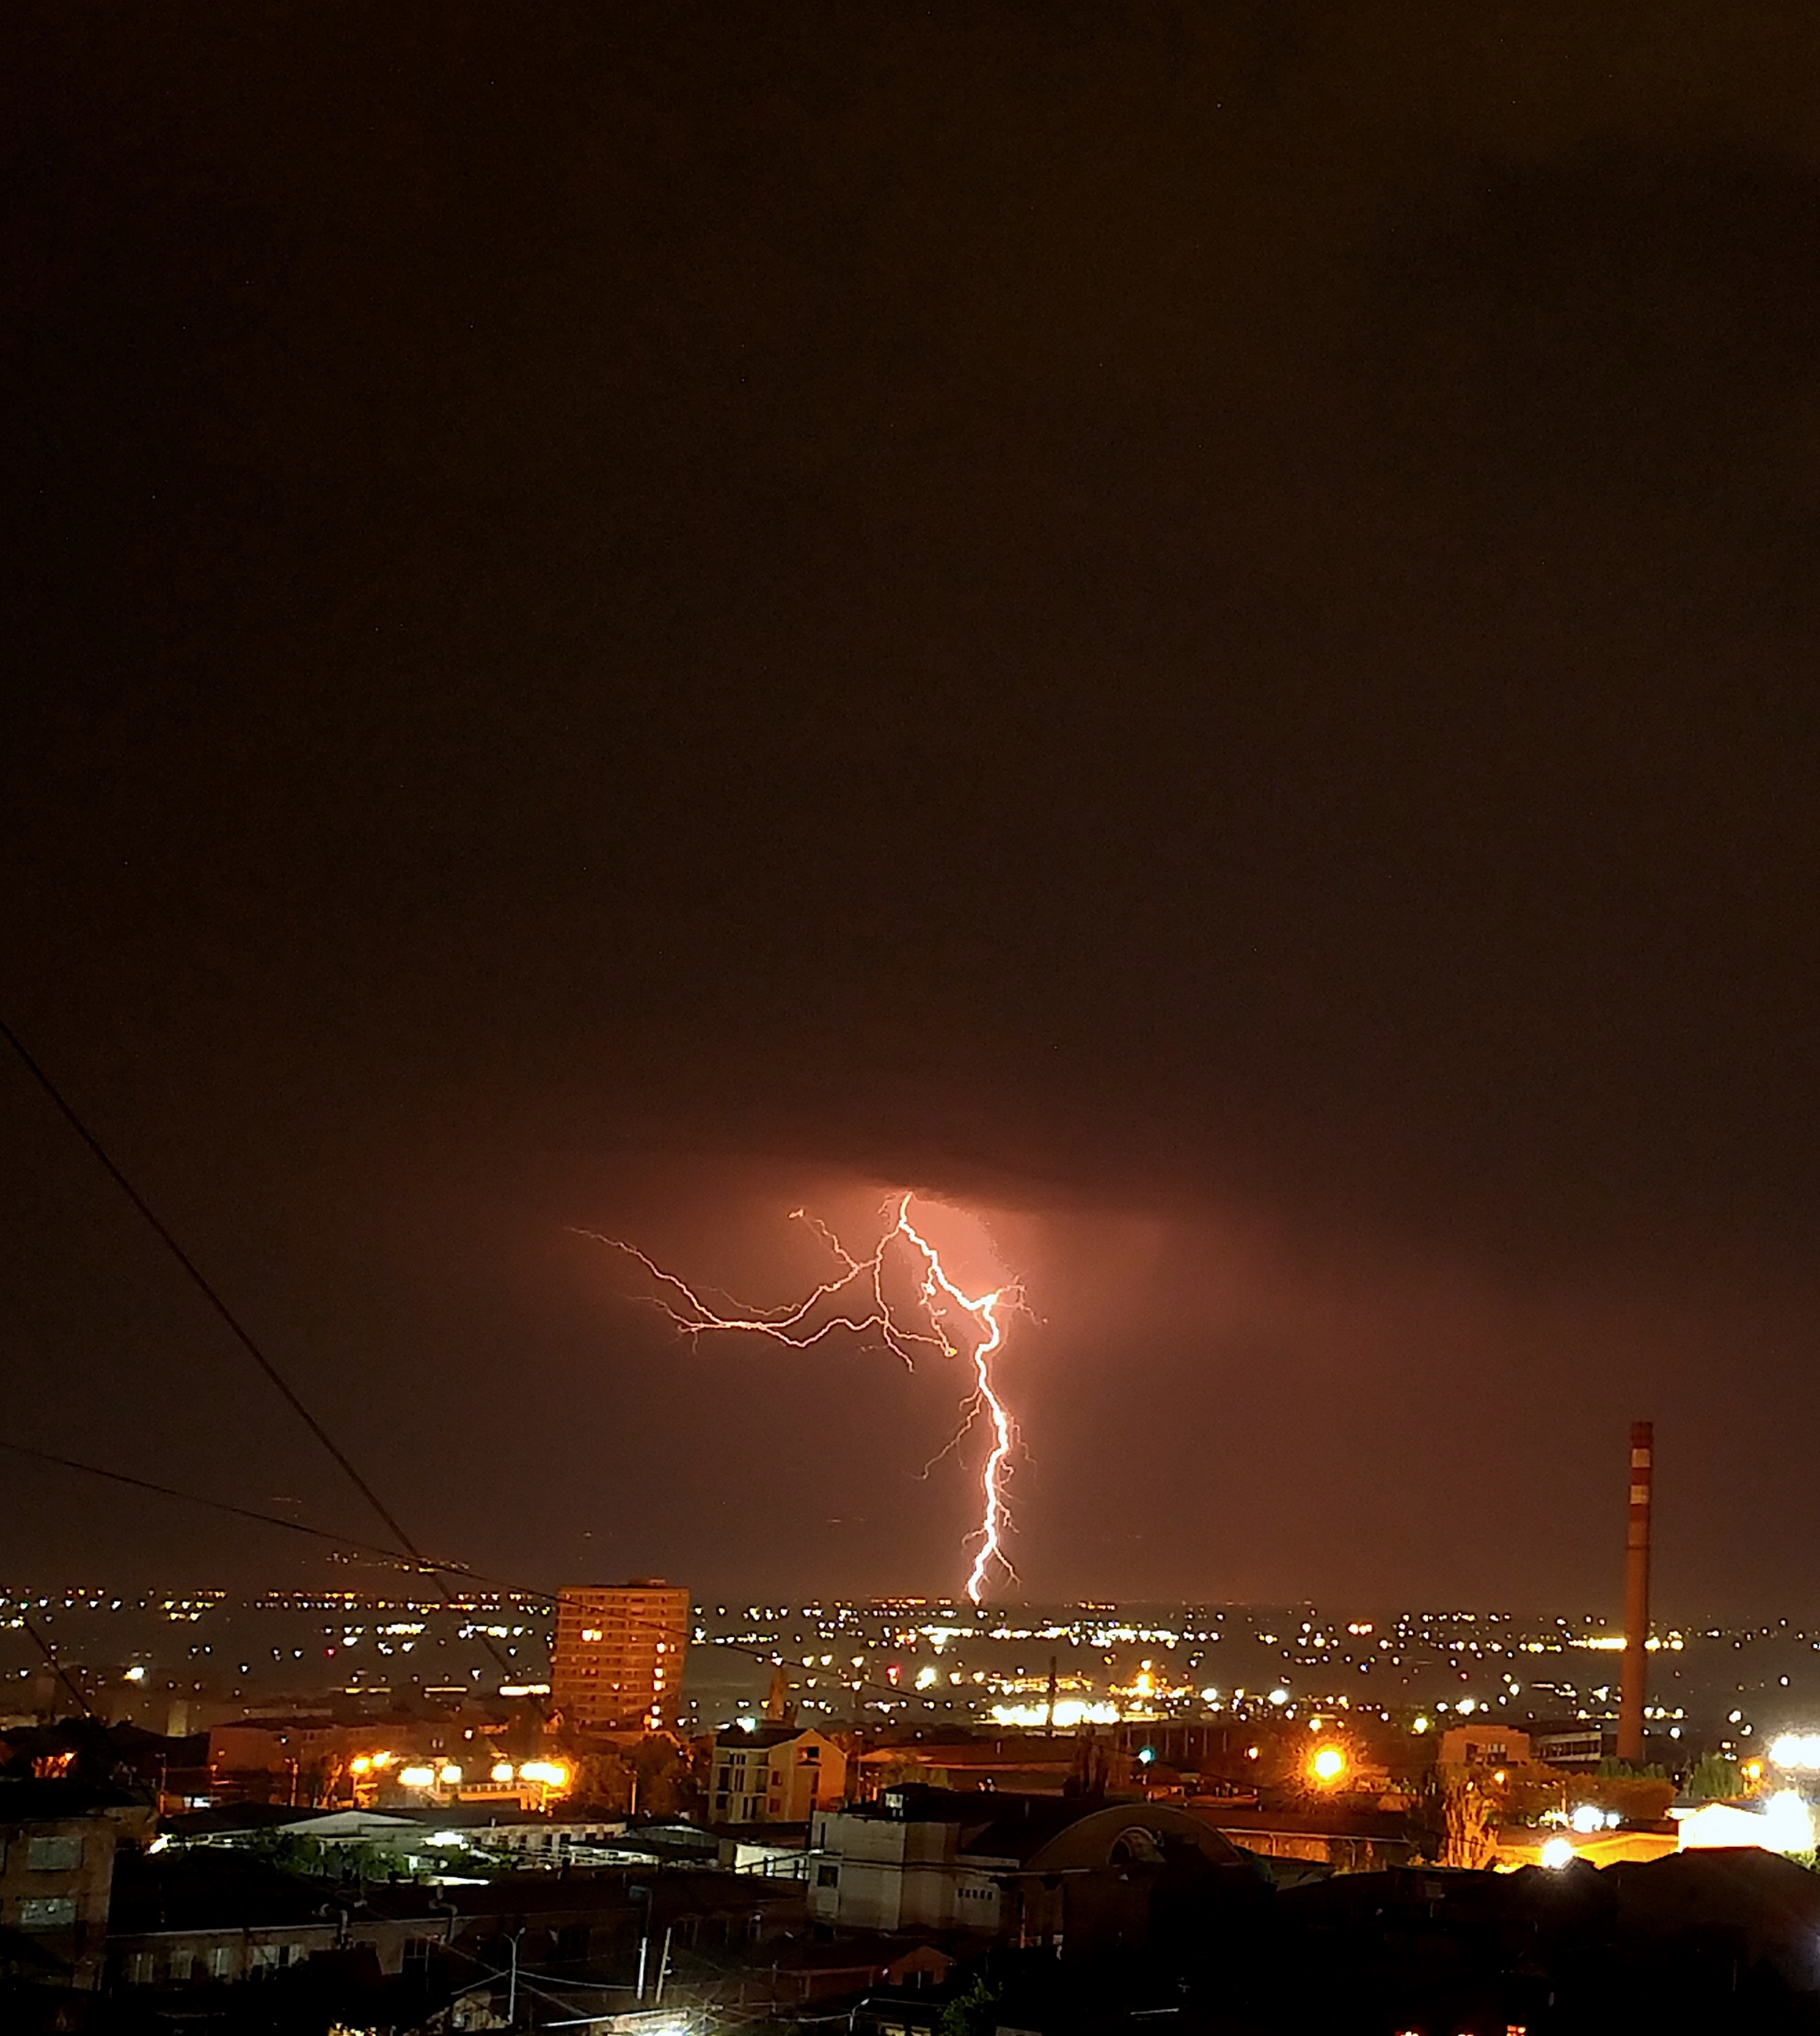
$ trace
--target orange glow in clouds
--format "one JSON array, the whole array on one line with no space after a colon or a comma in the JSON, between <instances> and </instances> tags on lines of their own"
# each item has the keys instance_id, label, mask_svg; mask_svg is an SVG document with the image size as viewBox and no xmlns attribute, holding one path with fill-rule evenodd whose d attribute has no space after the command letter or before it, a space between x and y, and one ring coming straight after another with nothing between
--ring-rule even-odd
<instances>
[{"instance_id":1,"label":"orange glow in clouds","mask_svg":"<svg viewBox=\"0 0 1820 2036\"><path fill-rule=\"evenodd\" d=\"M893 1219L866 1258L855 1258L825 1225L799 1210L791 1213L819 1236L837 1261L837 1276L818 1284L799 1303L786 1308L723 1314L707 1305L695 1291L632 1244L590 1232L582 1233L627 1253L639 1262L667 1292L656 1300L680 1329L689 1334L734 1331L764 1335L798 1349L814 1345L839 1329L858 1334L874 1330L892 1353L912 1367L918 1350L970 1358L977 1385L968 1409L968 1422L983 1410L989 1418L993 1441L980 1472L981 1516L965 1591L978 1605L994 1570L1008 1577L1015 1574L1002 1545L1010 1523L1004 1488L1017 1433L1015 1423L996 1387L993 1361L1006 1340L1001 1310L1018 1302L1016 1284L970 1296L948 1274L938 1250L910 1218L911 1194L898 1197ZM886 1261L896 1247L914 1254L920 1326L914 1326L894 1310L885 1292ZM824 1303L834 1311L815 1321Z\"/></svg>"}]
</instances>

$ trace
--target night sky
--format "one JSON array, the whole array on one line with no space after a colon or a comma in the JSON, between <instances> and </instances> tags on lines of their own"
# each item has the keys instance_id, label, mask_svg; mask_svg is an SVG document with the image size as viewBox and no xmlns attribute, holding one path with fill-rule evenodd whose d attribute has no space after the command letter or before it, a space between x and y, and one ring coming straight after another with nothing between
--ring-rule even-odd
<instances>
[{"instance_id":1,"label":"night sky","mask_svg":"<svg viewBox=\"0 0 1820 2036\"><path fill-rule=\"evenodd\" d=\"M8 483L0 1009L424 1543L527 1584L660 1571L710 1594L954 1589L970 1455L922 1471L954 1425L957 1375L853 1348L676 1343L595 1228L758 1302L788 1299L819 1266L793 1208L860 1230L894 1183L954 1206L953 1237L1027 1282L1005 1377L1025 1422L1017 1556L1027 1594L1615 1608L1628 1419L1658 1422L1658 1604L1668 1617L1820 1613L1816 710L1820 627L1820 24L1808 7L1216 4L251 5L36 8L13 23L4 94ZM12 1438L362 1534L374 1524L17 1066L0 1066L0 1324ZM249 1583L332 1574L277 1533L11 1465L0 1473L0 1580Z\"/></svg>"}]
</instances>

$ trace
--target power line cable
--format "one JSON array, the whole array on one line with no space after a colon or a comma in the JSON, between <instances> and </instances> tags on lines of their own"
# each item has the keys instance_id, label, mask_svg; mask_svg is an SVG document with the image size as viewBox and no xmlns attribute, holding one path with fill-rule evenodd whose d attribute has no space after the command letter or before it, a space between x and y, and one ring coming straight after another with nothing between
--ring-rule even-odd
<instances>
[{"instance_id":1,"label":"power line cable","mask_svg":"<svg viewBox=\"0 0 1820 2036\"><path fill-rule=\"evenodd\" d=\"M192 1258L141 1195L4 1018L0 1018L0 1033L61 1115L132 1203L251 1358L352 1482L397 1542L399 1549L435 1579L446 1600L450 1595L433 1565L379 1494L292 1387ZM483 1641L505 1676L512 1674L511 1666L489 1637Z\"/></svg>"},{"instance_id":2,"label":"power line cable","mask_svg":"<svg viewBox=\"0 0 1820 2036\"><path fill-rule=\"evenodd\" d=\"M75 1698L83 1713L92 1721L100 1721L87 1695L60 1660L52 1645L38 1629L35 1622L21 1609L20 1616L20 1624L43 1656L53 1673Z\"/></svg>"},{"instance_id":3,"label":"power line cable","mask_svg":"<svg viewBox=\"0 0 1820 2036\"><path fill-rule=\"evenodd\" d=\"M192 1505L203 1506L379 1557L395 1564L400 1560L396 1549L308 1523L165 1485L156 1481L0 1438L0 1450ZM459 1563L425 1562L426 1573L446 1572L522 1596L555 1603L554 1594L503 1583Z\"/></svg>"},{"instance_id":4,"label":"power line cable","mask_svg":"<svg viewBox=\"0 0 1820 2036\"><path fill-rule=\"evenodd\" d=\"M395 1537L402 1550L421 1562L426 1559L381 1497L278 1369L173 1234L153 1210L4 1018L0 1018L0 1033L50 1100L150 1227L253 1361L346 1474Z\"/></svg>"}]
</instances>

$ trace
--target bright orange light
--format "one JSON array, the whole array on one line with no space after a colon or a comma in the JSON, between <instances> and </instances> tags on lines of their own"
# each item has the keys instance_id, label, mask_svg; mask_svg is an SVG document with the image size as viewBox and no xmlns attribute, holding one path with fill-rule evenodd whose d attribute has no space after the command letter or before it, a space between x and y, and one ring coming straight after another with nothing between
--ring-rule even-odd
<instances>
[{"instance_id":1,"label":"bright orange light","mask_svg":"<svg viewBox=\"0 0 1820 2036\"><path fill-rule=\"evenodd\" d=\"M840 1262L839 1276L818 1284L800 1304L779 1311L723 1316L633 1244L594 1232L579 1232L634 1257L662 1285L681 1297L682 1306L658 1301L679 1329L690 1334L738 1330L766 1335L800 1350L816 1345L838 1329L858 1333L875 1329L890 1351L912 1366L919 1347L951 1359L962 1354L946 1325L957 1314L968 1317L970 1354L976 1383L962 1434L982 1410L988 1416L993 1440L980 1473L981 1513L973 1558L965 1588L976 1606L995 1569L1008 1578L1016 1575L1002 1545L1009 1519L1004 1487L1018 1430L996 1389L992 1361L1006 1338L999 1308L1019 1298L1015 1284L970 1297L949 1276L936 1249L909 1219L910 1193L898 1197L894 1220L866 1258L856 1260L826 1226L800 1210L791 1213L811 1227ZM900 1240L922 1261L918 1296L926 1329L911 1329L894 1313L883 1288L886 1253ZM865 1311L834 1314L815 1329L803 1327L818 1305L858 1286Z\"/></svg>"},{"instance_id":2,"label":"bright orange light","mask_svg":"<svg viewBox=\"0 0 1820 2036\"><path fill-rule=\"evenodd\" d=\"M452 1785L459 1784L462 1779L462 1770L459 1766L452 1764L444 1764L439 1769L437 1779L445 1785Z\"/></svg>"},{"instance_id":3,"label":"bright orange light","mask_svg":"<svg viewBox=\"0 0 1820 2036\"><path fill-rule=\"evenodd\" d=\"M366 1756L356 1756L349 1763L351 1772L355 1775L363 1775L370 1771L372 1765L371 1759Z\"/></svg>"},{"instance_id":4,"label":"bright orange light","mask_svg":"<svg viewBox=\"0 0 1820 2036\"><path fill-rule=\"evenodd\" d=\"M510 1763L499 1763L493 1766L491 1771L491 1779L497 1784L510 1783L514 1777L514 1770Z\"/></svg>"},{"instance_id":5,"label":"bright orange light","mask_svg":"<svg viewBox=\"0 0 1820 2036\"><path fill-rule=\"evenodd\" d=\"M519 1778L558 1789L566 1785L569 1778L569 1769L560 1763L532 1761L523 1764L518 1770Z\"/></svg>"},{"instance_id":6,"label":"bright orange light","mask_svg":"<svg viewBox=\"0 0 1820 2036\"><path fill-rule=\"evenodd\" d=\"M1310 1772L1316 1781L1325 1785L1337 1781L1346 1771L1347 1762L1344 1752L1337 1746L1328 1745L1318 1748L1310 1761Z\"/></svg>"},{"instance_id":7,"label":"bright orange light","mask_svg":"<svg viewBox=\"0 0 1820 2036\"><path fill-rule=\"evenodd\" d=\"M401 1784L410 1789L427 1789L435 1784L435 1771L427 1765L411 1765L400 1769L399 1779Z\"/></svg>"}]
</instances>

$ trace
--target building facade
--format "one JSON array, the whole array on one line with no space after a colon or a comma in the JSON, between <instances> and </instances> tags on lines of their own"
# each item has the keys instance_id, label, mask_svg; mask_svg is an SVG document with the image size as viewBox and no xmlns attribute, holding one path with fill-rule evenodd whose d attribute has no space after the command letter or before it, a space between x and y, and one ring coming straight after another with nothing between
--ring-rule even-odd
<instances>
[{"instance_id":1,"label":"building facade","mask_svg":"<svg viewBox=\"0 0 1820 2036\"><path fill-rule=\"evenodd\" d=\"M1595 1768L1611 1753L1616 1738L1597 1721L1565 1721L1534 1724L1529 1729L1532 1758L1540 1764L1558 1769L1580 1769Z\"/></svg>"},{"instance_id":2,"label":"building facade","mask_svg":"<svg viewBox=\"0 0 1820 2036\"><path fill-rule=\"evenodd\" d=\"M587 1729L651 1732L674 1725L677 1717L690 1611L689 1593L658 1579L639 1579L621 1586L575 1586L559 1592L551 1677L551 1702L567 1724Z\"/></svg>"},{"instance_id":3,"label":"building facade","mask_svg":"<svg viewBox=\"0 0 1820 2036\"><path fill-rule=\"evenodd\" d=\"M1456 1770L1505 1770L1528 1764L1532 1757L1530 1737L1526 1731L1497 1723L1473 1724L1454 1727L1441 1735L1436 1763L1443 1769Z\"/></svg>"},{"instance_id":4,"label":"building facade","mask_svg":"<svg viewBox=\"0 0 1820 2036\"><path fill-rule=\"evenodd\" d=\"M834 1808L844 1799L847 1770L846 1754L837 1743L815 1730L773 1724L751 1730L723 1731L715 1737L712 1757L711 1816L715 1823L807 1823L817 1811Z\"/></svg>"},{"instance_id":5,"label":"building facade","mask_svg":"<svg viewBox=\"0 0 1820 2036\"><path fill-rule=\"evenodd\" d=\"M950 1792L910 1784L886 1790L879 1802L819 1814L812 1828L806 1904L810 1920L844 1929L892 1933L907 1930L962 1931L1009 1939L1022 1945L1060 1944L1071 1932L1078 1948L1106 1938L1107 1904L1162 1869L1171 1853L1193 1852L1208 1865L1249 1873L1235 1846L1203 1819L1178 1806L1142 1801L1115 1802L984 1792Z\"/></svg>"},{"instance_id":6,"label":"building facade","mask_svg":"<svg viewBox=\"0 0 1820 2036\"><path fill-rule=\"evenodd\" d=\"M99 1985L105 1954L114 1857L120 1832L116 1822L104 1815L11 1818L0 1823L0 1930L28 1942L63 1983L84 1990Z\"/></svg>"}]
</instances>

